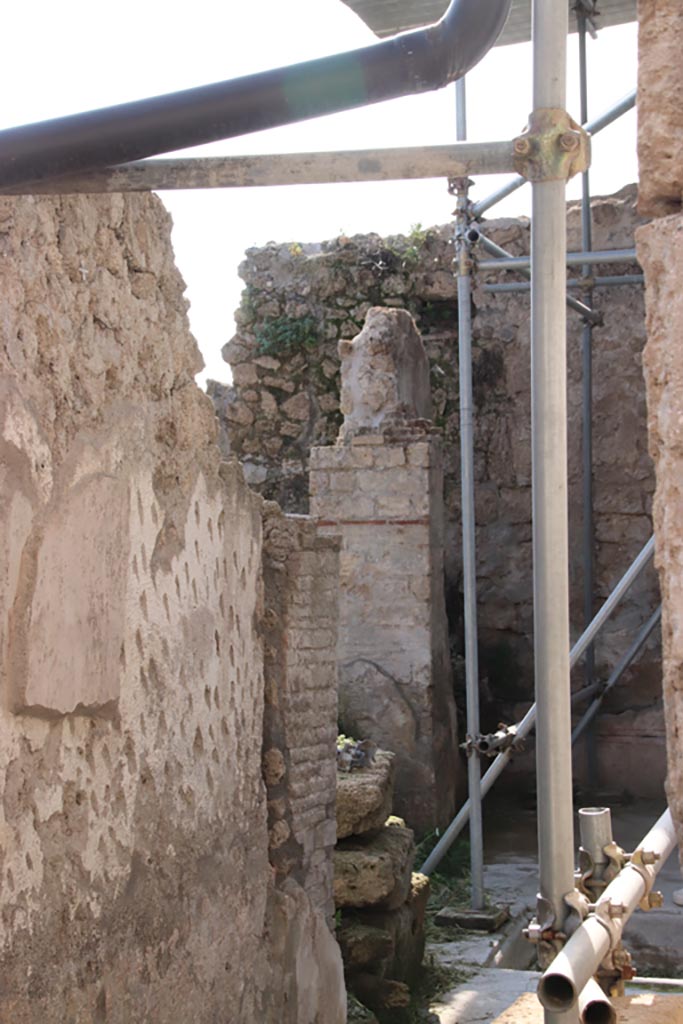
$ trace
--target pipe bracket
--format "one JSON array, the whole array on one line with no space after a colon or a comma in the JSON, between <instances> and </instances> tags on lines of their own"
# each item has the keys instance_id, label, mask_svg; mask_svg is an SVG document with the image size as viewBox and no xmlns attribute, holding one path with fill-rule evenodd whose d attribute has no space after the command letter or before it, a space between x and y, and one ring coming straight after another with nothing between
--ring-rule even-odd
<instances>
[{"instance_id":1,"label":"pipe bracket","mask_svg":"<svg viewBox=\"0 0 683 1024\"><path fill-rule=\"evenodd\" d=\"M607 931L609 938L609 951L608 958L619 947L624 927L624 917L627 909L621 904L615 903L609 898L600 900L592 909L592 915Z\"/></svg>"},{"instance_id":2,"label":"pipe bracket","mask_svg":"<svg viewBox=\"0 0 683 1024\"><path fill-rule=\"evenodd\" d=\"M567 916L565 918L563 926L563 931L569 936L578 928L588 915L590 911L590 903L585 894L575 889L565 895L564 901L568 908Z\"/></svg>"},{"instance_id":3,"label":"pipe bracket","mask_svg":"<svg viewBox=\"0 0 683 1024\"><path fill-rule=\"evenodd\" d=\"M639 848L630 855L629 864L641 877L645 885L645 893L639 903L640 909L646 911L663 906L662 892L652 891L656 875L655 865L662 857L658 852Z\"/></svg>"},{"instance_id":4,"label":"pipe bracket","mask_svg":"<svg viewBox=\"0 0 683 1024\"><path fill-rule=\"evenodd\" d=\"M547 969L560 951L567 939L567 933L555 929L555 915L552 903L540 894L537 894L536 915L523 931L525 938L536 946L536 955L538 963L542 970Z\"/></svg>"},{"instance_id":5,"label":"pipe bracket","mask_svg":"<svg viewBox=\"0 0 683 1024\"><path fill-rule=\"evenodd\" d=\"M530 114L528 126L521 135L513 140L515 170L530 182L541 182L557 180L567 181L575 175L586 171L590 165L591 146L589 134L561 108L539 108Z\"/></svg>"},{"instance_id":6,"label":"pipe bracket","mask_svg":"<svg viewBox=\"0 0 683 1024\"><path fill-rule=\"evenodd\" d=\"M602 875L603 880L608 884L616 878L624 868L629 861L629 857L623 849L613 840L602 849L609 862Z\"/></svg>"}]
</instances>

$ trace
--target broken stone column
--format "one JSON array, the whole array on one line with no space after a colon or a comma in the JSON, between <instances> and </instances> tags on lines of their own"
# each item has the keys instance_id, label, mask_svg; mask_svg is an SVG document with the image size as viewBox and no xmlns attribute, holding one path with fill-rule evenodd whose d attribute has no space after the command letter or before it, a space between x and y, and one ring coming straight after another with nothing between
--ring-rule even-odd
<instances>
[{"instance_id":1,"label":"broken stone column","mask_svg":"<svg viewBox=\"0 0 683 1024\"><path fill-rule=\"evenodd\" d=\"M340 535L339 710L342 731L359 739L369 738L396 753L395 811L420 833L446 823L454 807L458 776L457 733L443 591L443 486L440 439L427 419L430 410L428 360L411 316L401 309L372 308L363 330L353 342L341 342L343 423L337 446L311 449L311 511L322 531Z\"/></svg>"}]
</instances>

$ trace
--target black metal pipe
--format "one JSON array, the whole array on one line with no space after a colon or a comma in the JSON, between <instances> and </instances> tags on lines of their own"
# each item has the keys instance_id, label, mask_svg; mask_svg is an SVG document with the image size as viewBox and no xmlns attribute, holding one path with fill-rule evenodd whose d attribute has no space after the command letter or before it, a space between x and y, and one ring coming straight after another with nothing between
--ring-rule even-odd
<instances>
[{"instance_id":1,"label":"black metal pipe","mask_svg":"<svg viewBox=\"0 0 683 1024\"><path fill-rule=\"evenodd\" d=\"M192 89L0 131L0 186L7 187L101 168L371 104L409 94L438 89L458 79L479 62L495 42L507 18L511 0L453 0L441 20L432 26L403 34L362 49Z\"/></svg>"}]
</instances>

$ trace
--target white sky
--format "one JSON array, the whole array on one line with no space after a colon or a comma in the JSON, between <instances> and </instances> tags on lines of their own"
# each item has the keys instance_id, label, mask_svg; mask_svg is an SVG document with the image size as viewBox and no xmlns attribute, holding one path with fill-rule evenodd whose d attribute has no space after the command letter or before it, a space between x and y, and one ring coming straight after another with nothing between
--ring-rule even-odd
<instances>
[{"instance_id":1,"label":"white sky","mask_svg":"<svg viewBox=\"0 0 683 1024\"><path fill-rule=\"evenodd\" d=\"M375 35L339 0L198 0L180 5L168 0L120 0L108 6L88 0L37 0L31 3L7 5L3 13L3 59L0 63L1 127L6 127L230 78L374 43ZM454 204L442 181L429 181L179 192L167 192L161 197L173 215L175 256L187 283L191 325L208 366L200 378L230 379L219 349L234 334L233 314L243 287L236 270L246 248L273 240L306 242L359 232L398 233L418 222L425 226L448 222ZM195 149L192 155L309 151L450 143L454 140L454 87L439 92L404 99ZM525 45L495 48L468 77L468 130L472 141L512 138L524 126L530 107L531 47ZM635 87L637 55L635 24L604 31L596 42L589 40L590 117L599 114ZM596 194L614 191L637 177L634 111L595 138L591 187ZM578 119L577 36L571 36L568 111ZM492 216L528 213L528 197L524 189L491 212ZM490 193L501 180L483 177L474 187L474 199ZM579 181L570 183L569 196L578 195Z\"/></svg>"}]
</instances>

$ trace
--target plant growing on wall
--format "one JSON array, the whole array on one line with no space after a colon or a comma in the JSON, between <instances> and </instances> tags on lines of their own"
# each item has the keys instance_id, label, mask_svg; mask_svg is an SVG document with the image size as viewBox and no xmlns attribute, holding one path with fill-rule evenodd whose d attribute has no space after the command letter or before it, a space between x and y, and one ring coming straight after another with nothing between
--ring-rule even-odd
<instances>
[{"instance_id":1,"label":"plant growing on wall","mask_svg":"<svg viewBox=\"0 0 683 1024\"><path fill-rule=\"evenodd\" d=\"M400 254L403 268L416 265L419 261L422 249L428 236L428 230L423 228L419 222L411 226L410 234L406 238L407 243L406 247Z\"/></svg>"},{"instance_id":2,"label":"plant growing on wall","mask_svg":"<svg viewBox=\"0 0 683 1024\"><path fill-rule=\"evenodd\" d=\"M267 354L288 353L300 349L313 349L318 345L320 338L318 323L311 317L294 318L285 316L265 319L255 332L258 354Z\"/></svg>"}]
</instances>

